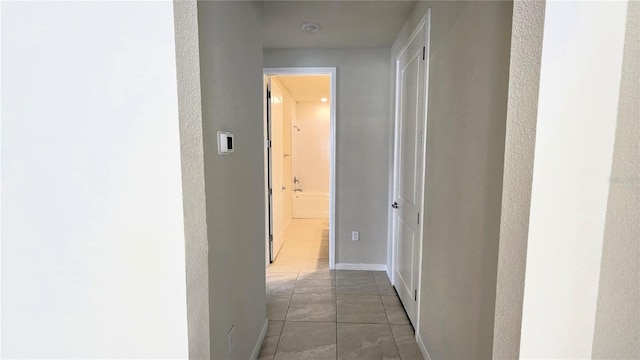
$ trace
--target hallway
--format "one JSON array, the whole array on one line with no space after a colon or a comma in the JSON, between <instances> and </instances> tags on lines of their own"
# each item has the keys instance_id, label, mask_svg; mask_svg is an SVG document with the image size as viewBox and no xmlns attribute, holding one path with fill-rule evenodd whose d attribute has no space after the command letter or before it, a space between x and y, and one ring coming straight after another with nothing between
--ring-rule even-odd
<instances>
[{"instance_id":1,"label":"hallway","mask_svg":"<svg viewBox=\"0 0 640 360\"><path fill-rule=\"evenodd\" d=\"M413 359L423 359L416 343L413 329L385 272L367 271L328 270L328 221L323 219L293 219L285 231L285 242L275 262L268 267L266 273L268 330L261 348L259 359Z\"/></svg>"}]
</instances>

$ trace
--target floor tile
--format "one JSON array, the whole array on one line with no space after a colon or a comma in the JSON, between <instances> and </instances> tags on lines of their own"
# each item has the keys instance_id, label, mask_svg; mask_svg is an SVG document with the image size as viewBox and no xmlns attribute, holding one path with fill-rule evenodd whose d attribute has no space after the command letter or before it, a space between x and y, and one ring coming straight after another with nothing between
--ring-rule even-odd
<instances>
[{"instance_id":1,"label":"floor tile","mask_svg":"<svg viewBox=\"0 0 640 360\"><path fill-rule=\"evenodd\" d=\"M286 319L288 321L336 321L336 302L334 295L312 294L293 294Z\"/></svg>"},{"instance_id":2,"label":"floor tile","mask_svg":"<svg viewBox=\"0 0 640 360\"><path fill-rule=\"evenodd\" d=\"M291 296L267 296L267 319L272 320L285 320L286 316L289 307Z\"/></svg>"},{"instance_id":3,"label":"floor tile","mask_svg":"<svg viewBox=\"0 0 640 360\"><path fill-rule=\"evenodd\" d=\"M372 271L352 270L338 270L336 274L337 278L340 279L362 279L364 278L373 280L375 283L375 279Z\"/></svg>"},{"instance_id":4,"label":"floor tile","mask_svg":"<svg viewBox=\"0 0 640 360\"><path fill-rule=\"evenodd\" d=\"M388 323L387 318L380 296L376 295L337 295L337 321L340 322L363 323Z\"/></svg>"},{"instance_id":5,"label":"floor tile","mask_svg":"<svg viewBox=\"0 0 640 360\"><path fill-rule=\"evenodd\" d=\"M338 294L346 294L379 295L378 288L373 277L365 277L359 278L351 277L347 278L341 277L341 273L339 271L337 275L336 286L336 290Z\"/></svg>"},{"instance_id":6,"label":"floor tile","mask_svg":"<svg viewBox=\"0 0 640 360\"><path fill-rule=\"evenodd\" d=\"M390 324L408 324L410 323L405 311L398 297L396 296L381 296L388 320Z\"/></svg>"},{"instance_id":7,"label":"floor tile","mask_svg":"<svg viewBox=\"0 0 640 360\"><path fill-rule=\"evenodd\" d=\"M385 359L399 359L408 360L421 359L421 353L415 341L413 330L392 285L385 271L329 270L328 265L328 235L328 224L327 220L307 219L294 219L285 231L285 242L276 261L267 268L267 314L269 325L258 359L263 360L286 359L360 359L364 360Z\"/></svg>"},{"instance_id":8,"label":"floor tile","mask_svg":"<svg viewBox=\"0 0 640 360\"><path fill-rule=\"evenodd\" d=\"M290 295L293 291L297 278L297 274L291 273L276 273L267 275L266 292L267 296L272 295Z\"/></svg>"},{"instance_id":9,"label":"floor tile","mask_svg":"<svg viewBox=\"0 0 640 360\"><path fill-rule=\"evenodd\" d=\"M284 324L284 321L276 321L270 320L268 324L268 329L262 344L259 355L258 354L258 359L272 359L275 355L276 350Z\"/></svg>"},{"instance_id":10,"label":"floor tile","mask_svg":"<svg viewBox=\"0 0 640 360\"><path fill-rule=\"evenodd\" d=\"M278 346L275 357L276 360L280 360L321 359L336 360L336 324L323 322L285 322L281 337Z\"/></svg>"},{"instance_id":11,"label":"floor tile","mask_svg":"<svg viewBox=\"0 0 640 360\"><path fill-rule=\"evenodd\" d=\"M323 294L335 294L335 279L328 274L327 273L326 277L321 277L313 278L307 277L303 275L299 275L298 279L295 285L294 293Z\"/></svg>"},{"instance_id":12,"label":"floor tile","mask_svg":"<svg viewBox=\"0 0 640 360\"><path fill-rule=\"evenodd\" d=\"M384 285L378 284L377 283L378 290L381 296L382 295L387 295L396 296L397 294L395 289L392 285L388 284L390 285L382 284Z\"/></svg>"},{"instance_id":13,"label":"floor tile","mask_svg":"<svg viewBox=\"0 0 640 360\"><path fill-rule=\"evenodd\" d=\"M423 360L422 354L416 342L415 337L414 328L410 325L391 325L392 334L393 334L400 356L402 360Z\"/></svg>"},{"instance_id":14,"label":"floor tile","mask_svg":"<svg viewBox=\"0 0 640 360\"><path fill-rule=\"evenodd\" d=\"M374 279L378 285L392 285L390 280L388 277L386 272L382 271L378 272L375 272L373 276L374 276Z\"/></svg>"},{"instance_id":15,"label":"floor tile","mask_svg":"<svg viewBox=\"0 0 640 360\"><path fill-rule=\"evenodd\" d=\"M314 271L304 272L301 271L298 275L297 280L303 279L325 279L330 278L335 280L336 279L335 270L331 270L327 269L318 269Z\"/></svg>"},{"instance_id":16,"label":"floor tile","mask_svg":"<svg viewBox=\"0 0 640 360\"><path fill-rule=\"evenodd\" d=\"M299 272L300 268L300 264L298 263L292 264L294 263L289 263L277 261L271 264L270 264L266 271L267 275L277 273L291 273L296 274Z\"/></svg>"},{"instance_id":17,"label":"floor tile","mask_svg":"<svg viewBox=\"0 0 640 360\"><path fill-rule=\"evenodd\" d=\"M299 270L300 273L306 273L320 271L329 271L328 260L329 259L313 259L310 261L305 261L301 262Z\"/></svg>"},{"instance_id":18,"label":"floor tile","mask_svg":"<svg viewBox=\"0 0 640 360\"><path fill-rule=\"evenodd\" d=\"M386 359L401 359L398 352L389 324L359 324L337 323L337 340L338 359L356 359L360 360L365 359L369 360Z\"/></svg>"}]
</instances>

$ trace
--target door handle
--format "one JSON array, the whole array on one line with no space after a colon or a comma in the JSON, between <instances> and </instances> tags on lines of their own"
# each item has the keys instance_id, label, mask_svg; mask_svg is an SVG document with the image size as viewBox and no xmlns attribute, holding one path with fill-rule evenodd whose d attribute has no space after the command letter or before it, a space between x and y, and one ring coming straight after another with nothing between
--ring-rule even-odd
<instances>
[{"instance_id":1,"label":"door handle","mask_svg":"<svg viewBox=\"0 0 640 360\"><path fill-rule=\"evenodd\" d=\"M398 204L399 203L395 202L391 205L392 208L396 209L398 208Z\"/></svg>"}]
</instances>

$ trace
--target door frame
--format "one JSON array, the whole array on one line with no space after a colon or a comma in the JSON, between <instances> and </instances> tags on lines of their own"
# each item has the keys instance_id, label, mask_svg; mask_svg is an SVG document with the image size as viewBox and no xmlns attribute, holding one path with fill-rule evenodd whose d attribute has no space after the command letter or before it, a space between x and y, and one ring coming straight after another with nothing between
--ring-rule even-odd
<instances>
[{"instance_id":1,"label":"door frame","mask_svg":"<svg viewBox=\"0 0 640 360\"><path fill-rule=\"evenodd\" d=\"M413 40L423 31L425 34L426 61L425 82L425 97L423 127L422 162L422 172L420 185L423 189L420 201L420 208L421 220L418 239L419 243L418 265L417 298L420 299L423 263L424 229L425 220L424 207L426 175L426 153L428 122L429 69L430 59L430 43L431 9L429 8L425 15L417 25L412 33L394 59L395 74L394 85L394 121L393 125L394 133L392 175L392 180L389 197L392 203L394 202L398 191L398 174L399 166L398 162L399 144L399 102L400 98L399 89L399 76L398 72L400 59L408 49ZM388 241L391 245L390 272L389 276L392 283L395 287L397 279L395 278L396 266L396 237L397 223L394 210L390 205L388 215L388 222L390 225L388 235ZM420 300L416 302L416 320L415 333L417 339L419 334L420 308Z\"/></svg>"},{"instance_id":2,"label":"door frame","mask_svg":"<svg viewBox=\"0 0 640 360\"><path fill-rule=\"evenodd\" d=\"M336 180L335 172L336 160L336 75L337 74L336 67L279 67L275 68L263 68L263 83L268 76L289 75L328 75L330 78L330 131L329 178L330 182L329 189L329 268L333 270L335 267L335 227ZM265 129L264 133L265 147L264 153L265 167L265 200L266 220L269 221L268 176L268 151L266 121L266 103L265 106L265 115L263 120ZM267 250L269 246L269 224L265 223L266 245ZM269 255L267 252L265 266L269 265Z\"/></svg>"}]
</instances>

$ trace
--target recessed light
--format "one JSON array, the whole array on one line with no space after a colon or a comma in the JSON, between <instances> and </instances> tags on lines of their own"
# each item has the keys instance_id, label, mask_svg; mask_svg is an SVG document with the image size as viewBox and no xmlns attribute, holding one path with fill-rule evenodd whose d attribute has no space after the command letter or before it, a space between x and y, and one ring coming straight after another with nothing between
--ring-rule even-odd
<instances>
[{"instance_id":1,"label":"recessed light","mask_svg":"<svg viewBox=\"0 0 640 360\"><path fill-rule=\"evenodd\" d=\"M323 97L322 99L321 97L321 102L325 103L326 101L327 103L328 99Z\"/></svg>"},{"instance_id":2,"label":"recessed light","mask_svg":"<svg viewBox=\"0 0 640 360\"><path fill-rule=\"evenodd\" d=\"M302 24L301 25L301 29L306 32L309 33L314 33L320 30L321 26L317 23L311 22L306 22Z\"/></svg>"}]
</instances>

